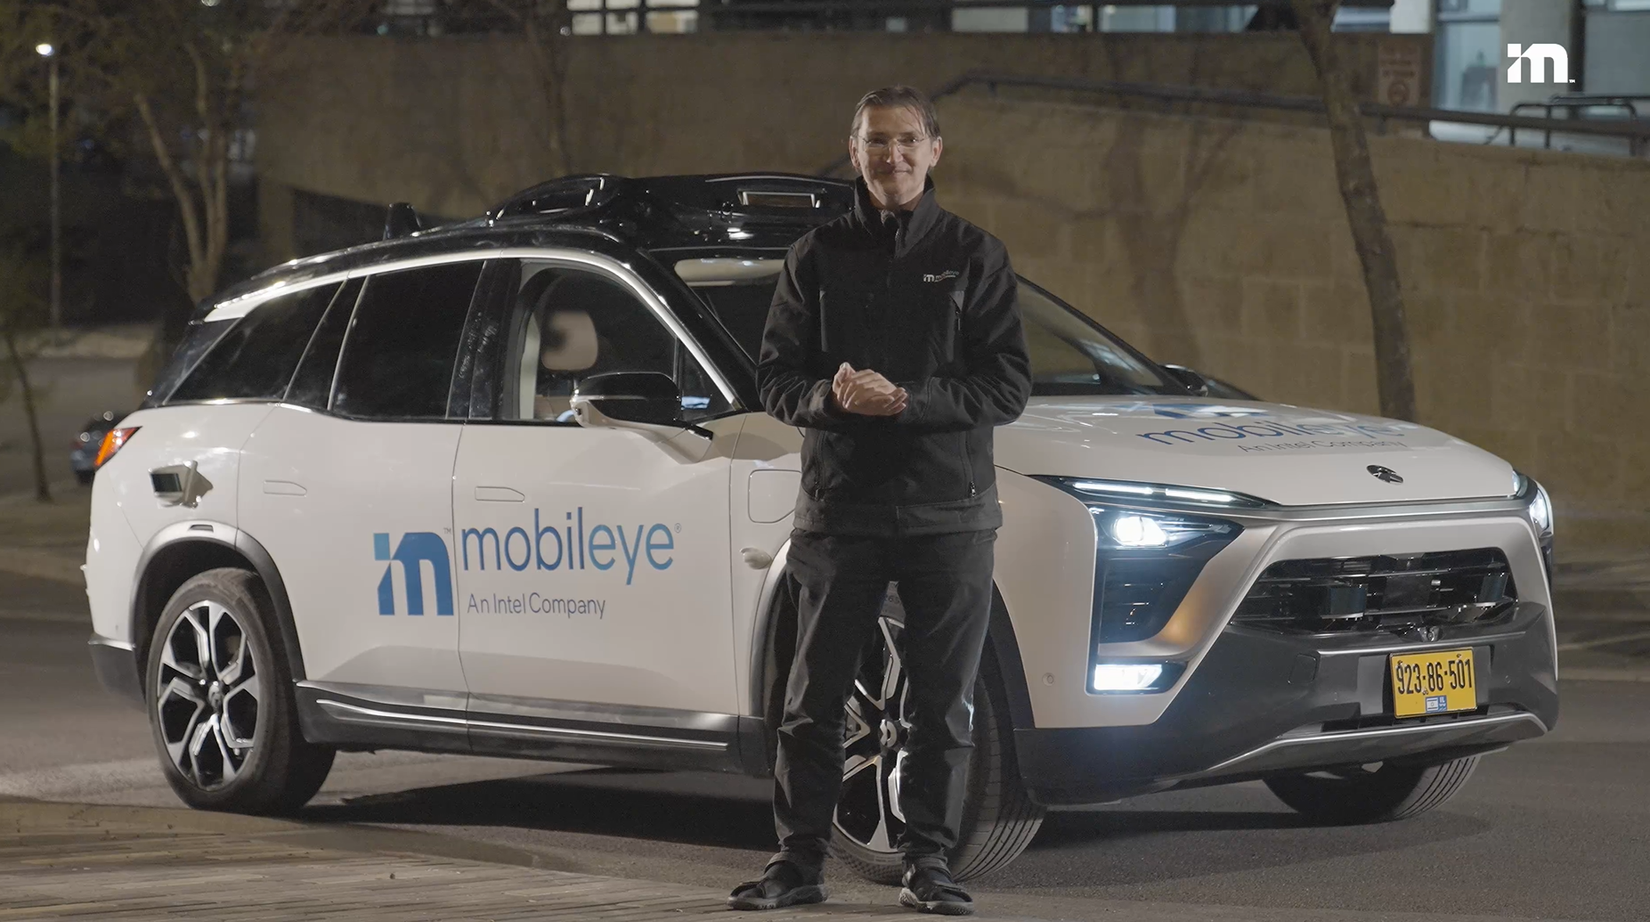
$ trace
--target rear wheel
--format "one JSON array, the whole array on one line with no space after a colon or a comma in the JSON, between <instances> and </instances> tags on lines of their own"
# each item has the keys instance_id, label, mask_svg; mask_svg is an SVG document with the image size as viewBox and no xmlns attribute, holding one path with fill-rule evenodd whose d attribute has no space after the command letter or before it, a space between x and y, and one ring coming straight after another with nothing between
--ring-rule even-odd
<instances>
[{"instance_id":1,"label":"rear wheel","mask_svg":"<svg viewBox=\"0 0 1650 922\"><path fill-rule=\"evenodd\" d=\"M899 772L908 725L905 717L907 678L902 663L901 643L903 612L896 595L891 591L878 624L878 633L865 655L846 709L844 779L835 816L833 849L838 858L861 875L877 883L898 884L904 865L896 845L905 825L899 806ZM1043 810L1029 799L1021 782L1012 742L1012 730L997 671L988 653L975 688L974 750L970 762L958 845L949 854L949 865L957 880L977 877L1008 865L1030 844L1042 822Z\"/></svg>"},{"instance_id":2,"label":"rear wheel","mask_svg":"<svg viewBox=\"0 0 1650 922\"><path fill-rule=\"evenodd\" d=\"M1399 820L1418 815L1443 804L1462 788L1475 770L1479 757L1472 756L1436 765L1416 766L1385 763L1340 770L1266 778L1265 783L1286 805L1317 822L1329 824L1357 824Z\"/></svg>"},{"instance_id":3,"label":"rear wheel","mask_svg":"<svg viewBox=\"0 0 1650 922\"><path fill-rule=\"evenodd\" d=\"M234 567L209 570L188 580L176 591L160 618L148 654L145 685L153 734L167 780L180 798L192 808L271 815L296 811L317 792L330 770L335 750L306 743L299 730L291 678L284 651L277 645L273 605L259 576Z\"/></svg>"}]
</instances>

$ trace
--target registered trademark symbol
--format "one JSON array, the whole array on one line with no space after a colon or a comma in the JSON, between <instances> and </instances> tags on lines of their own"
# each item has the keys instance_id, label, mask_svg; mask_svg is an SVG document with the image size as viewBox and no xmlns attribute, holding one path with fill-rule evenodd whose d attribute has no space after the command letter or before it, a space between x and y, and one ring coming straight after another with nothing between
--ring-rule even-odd
<instances>
[{"instance_id":1,"label":"registered trademark symbol","mask_svg":"<svg viewBox=\"0 0 1650 922\"><path fill-rule=\"evenodd\" d=\"M680 534L682 529L681 523L674 523L674 530L676 534Z\"/></svg>"}]
</instances>

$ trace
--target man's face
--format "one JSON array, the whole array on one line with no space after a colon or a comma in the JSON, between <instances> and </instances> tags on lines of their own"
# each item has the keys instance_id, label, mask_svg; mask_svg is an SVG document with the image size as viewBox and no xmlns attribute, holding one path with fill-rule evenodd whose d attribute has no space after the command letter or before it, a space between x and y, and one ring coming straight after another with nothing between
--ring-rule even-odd
<instances>
[{"instance_id":1,"label":"man's face","mask_svg":"<svg viewBox=\"0 0 1650 922\"><path fill-rule=\"evenodd\" d=\"M866 107L849 143L851 161L866 183L876 206L889 209L912 207L922 194L929 169L939 161L943 146L940 138L927 136L921 117L914 109L903 107Z\"/></svg>"}]
</instances>

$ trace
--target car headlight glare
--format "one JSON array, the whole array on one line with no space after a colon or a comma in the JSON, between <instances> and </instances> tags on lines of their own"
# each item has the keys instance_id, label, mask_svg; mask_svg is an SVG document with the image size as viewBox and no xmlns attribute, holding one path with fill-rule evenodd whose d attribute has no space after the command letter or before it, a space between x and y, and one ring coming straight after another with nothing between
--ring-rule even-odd
<instances>
[{"instance_id":1,"label":"car headlight glare","mask_svg":"<svg viewBox=\"0 0 1650 922\"><path fill-rule=\"evenodd\" d=\"M1092 665L1090 680L1090 691L1103 694L1130 693L1149 693L1162 692L1173 686L1184 672L1185 664L1180 662L1097 662Z\"/></svg>"},{"instance_id":2,"label":"car headlight glare","mask_svg":"<svg viewBox=\"0 0 1650 922\"><path fill-rule=\"evenodd\" d=\"M1171 504L1186 504L1234 508L1256 508L1270 505L1266 500L1233 491L1206 489L1147 483L1090 479L1062 479L1062 488L1081 496L1127 500L1131 499Z\"/></svg>"},{"instance_id":3,"label":"car headlight glare","mask_svg":"<svg viewBox=\"0 0 1650 922\"><path fill-rule=\"evenodd\" d=\"M1143 549L1176 547L1202 538L1231 535L1237 528L1230 523L1115 509L1106 506L1090 505L1089 510L1096 520L1101 546L1119 549Z\"/></svg>"},{"instance_id":4,"label":"car headlight glare","mask_svg":"<svg viewBox=\"0 0 1650 922\"><path fill-rule=\"evenodd\" d=\"M1095 691L1138 691L1149 687L1160 678L1163 668L1161 664L1128 664L1102 663L1094 666L1093 687Z\"/></svg>"},{"instance_id":5,"label":"car headlight glare","mask_svg":"<svg viewBox=\"0 0 1650 922\"><path fill-rule=\"evenodd\" d=\"M1529 504L1529 514L1532 522L1540 533L1545 536L1553 534L1554 526L1552 509L1549 497L1544 488L1537 484L1536 494Z\"/></svg>"}]
</instances>

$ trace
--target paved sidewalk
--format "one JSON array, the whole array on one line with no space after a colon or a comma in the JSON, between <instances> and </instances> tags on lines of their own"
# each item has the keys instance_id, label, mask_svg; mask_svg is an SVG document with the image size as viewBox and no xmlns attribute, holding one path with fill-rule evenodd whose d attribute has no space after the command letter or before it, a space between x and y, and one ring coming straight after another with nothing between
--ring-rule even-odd
<instances>
[{"instance_id":1,"label":"paved sidewalk","mask_svg":"<svg viewBox=\"0 0 1650 922\"><path fill-rule=\"evenodd\" d=\"M0 920L50 920L94 916L100 920L208 919L213 920L307 920L316 918L408 922L457 919L613 920L652 922L710 915L776 922L806 918L851 918L868 922L908 921L915 916L899 907L892 887L886 905L841 903L730 917L721 890L598 876L545 866L543 857L500 847L490 861L439 855L453 844L441 837L356 827L316 827L295 822L178 810L89 806L0 800ZM1018 916L982 915L975 918L1005 922Z\"/></svg>"}]
</instances>

